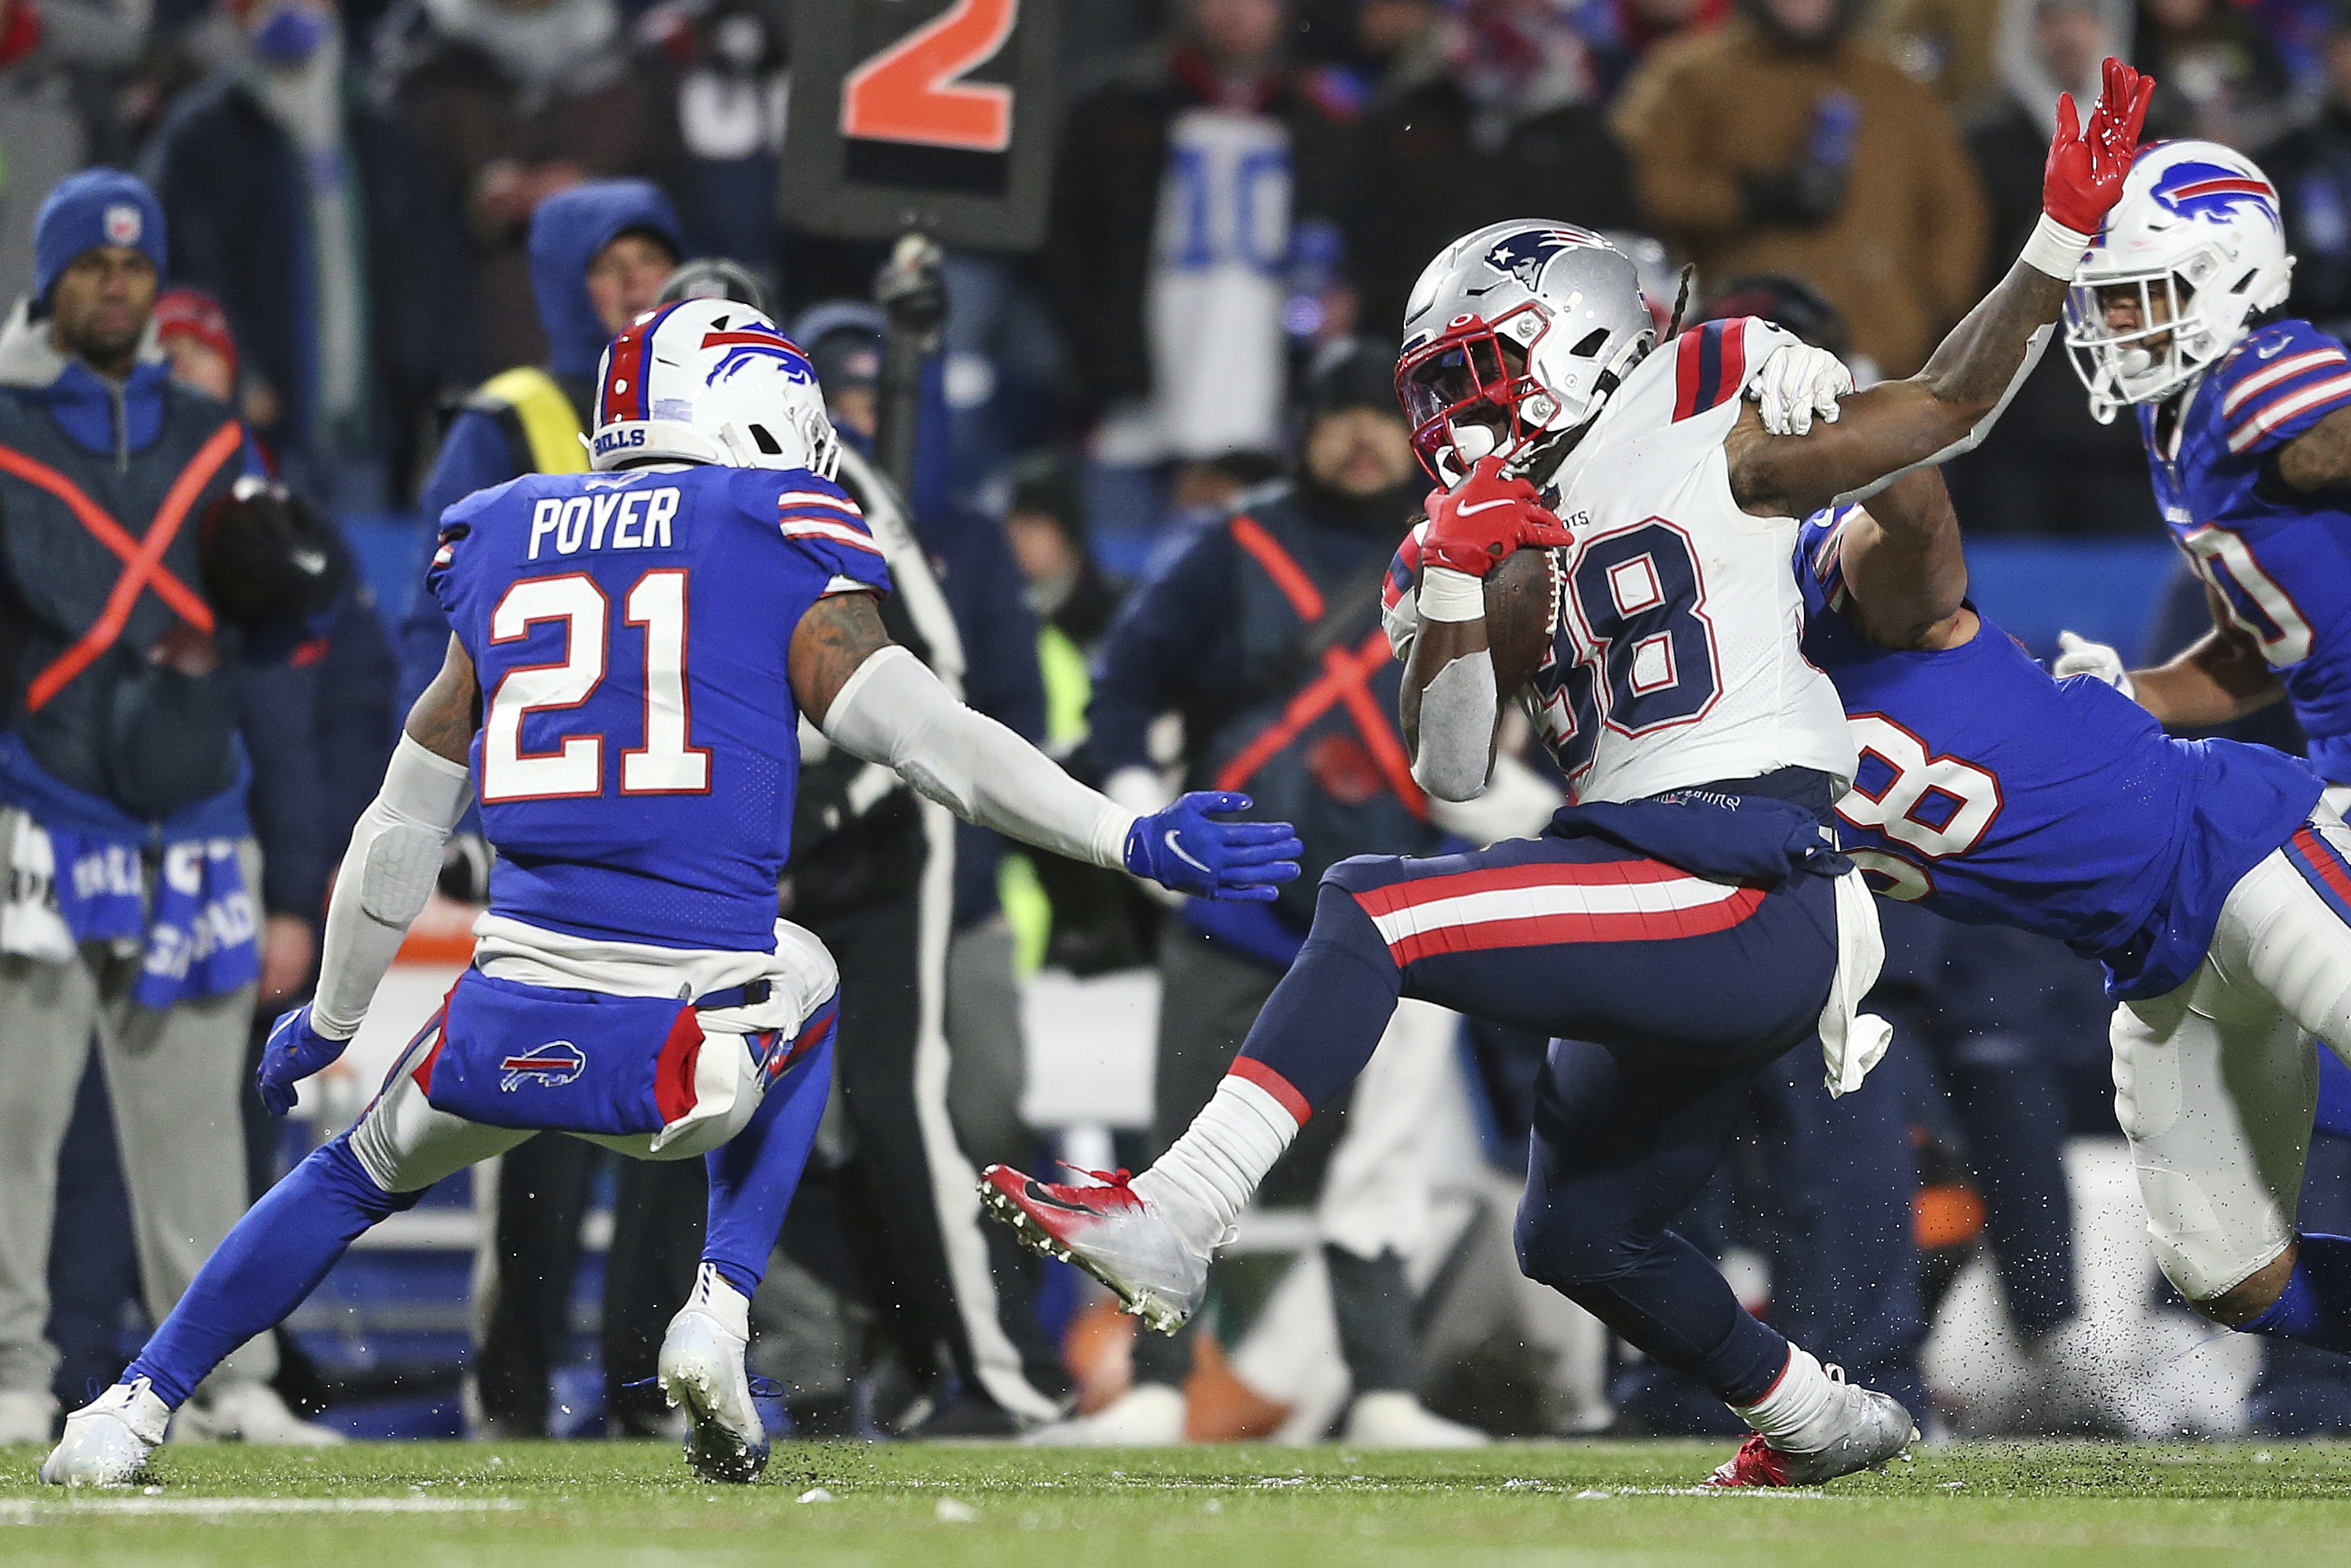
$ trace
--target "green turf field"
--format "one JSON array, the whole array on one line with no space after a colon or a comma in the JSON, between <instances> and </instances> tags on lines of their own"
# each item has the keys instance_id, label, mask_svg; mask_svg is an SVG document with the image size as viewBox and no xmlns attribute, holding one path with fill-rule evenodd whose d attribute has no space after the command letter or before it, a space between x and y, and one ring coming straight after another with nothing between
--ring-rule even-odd
<instances>
[{"instance_id":1,"label":"green turf field","mask_svg":"<svg viewBox=\"0 0 2351 1568\"><path fill-rule=\"evenodd\" d=\"M1684 1490L1725 1451L1722 1445L1610 1442L1501 1447L1468 1455L1399 1455L1259 1448L1079 1453L998 1448L780 1446L762 1485L730 1489L690 1482L673 1449L651 1444L369 1445L328 1451L166 1448L149 1488L66 1495L33 1486L34 1450L0 1450L0 1564L235 1564L239 1568L455 1568L611 1563L647 1568L786 1563L820 1568L1111 1565L1473 1564L1855 1564L1902 1568L1945 1564L2351 1564L2351 1446L1978 1446L1928 1449L1915 1461L1813 1490L1703 1497Z\"/></svg>"}]
</instances>

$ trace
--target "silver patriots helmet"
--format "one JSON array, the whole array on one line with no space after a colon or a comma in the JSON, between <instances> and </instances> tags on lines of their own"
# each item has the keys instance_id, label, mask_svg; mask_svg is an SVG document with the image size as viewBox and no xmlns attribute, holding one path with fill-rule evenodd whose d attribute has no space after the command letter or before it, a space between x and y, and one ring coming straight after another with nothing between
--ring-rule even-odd
<instances>
[{"instance_id":1,"label":"silver patriots helmet","mask_svg":"<svg viewBox=\"0 0 2351 1568\"><path fill-rule=\"evenodd\" d=\"M1656 340L1634 261L1593 231L1540 219L1489 225L1452 243L1427 266L1410 294L1397 371L1397 391L1413 425L1413 443L1425 466L1442 484L1452 486L1482 456L1499 451L1513 472L1536 476L1593 417Z\"/></svg>"}]
</instances>

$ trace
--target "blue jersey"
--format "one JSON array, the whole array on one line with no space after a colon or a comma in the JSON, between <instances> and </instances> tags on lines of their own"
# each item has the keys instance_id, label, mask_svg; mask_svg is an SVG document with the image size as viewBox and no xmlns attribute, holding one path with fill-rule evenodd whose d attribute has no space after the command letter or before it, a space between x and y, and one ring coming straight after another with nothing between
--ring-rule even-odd
<instances>
[{"instance_id":1,"label":"blue jersey","mask_svg":"<svg viewBox=\"0 0 2351 1568\"><path fill-rule=\"evenodd\" d=\"M787 857L798 770L797 707L788 677L788 645L804 613L828 591L888 588L883 557L844 491L808 471L709 467L520 477L450 507L427 581L476 671L485 709L471 758L486 834L500 853L488 887L492 912L578 936L682 947L766 952L773 947L778 882Z\"/></svg>"},{"instance_id":2,"label":"blue jersey","mask_svg":"<svg viewBox=\"0 0 2351 1568\"><path fill-rule=\"evenodd\" d=\"M2158 504L2173 536L2199 576L2219 594L2232 622L2257 641L2269 664L2279 673L2318 771L2330 780L2351 783L2351 516L2341 491L2291 495L2262 476L2270 455L2337 409L2351 405L2351 360L2341 342L2301 320L2290 319L2253 330L2185 394L2176 431L2165 432L2156 406L2137 409Z\"/></svg>"},{"instance_id":3,"label":"blue jersey","mask_svg":"<svg viewBox=\"0 0 2351 1568\"><path fill-rule=\"evenodd\" d=\"M2162 995L2184 981L2204 956L2228 892L2307 820L2323 786L2301 762L2269 748L2219 740L2172 740L2141 706L2089 675L2056 681L2015 641L1986 618L1969 643L1943 652L1895 652L1869 644L1844 617L1838 515L1820 514L1803 525L1794 562L1807 612L1803 653L1831 678L1846 712L1859 756L1854 788L1837 806L1842 841L1876 891L1965 923L2010 925L2061 939L2107 967L2107 992L2119 1000Z\"/></svg>"}]
</instances>

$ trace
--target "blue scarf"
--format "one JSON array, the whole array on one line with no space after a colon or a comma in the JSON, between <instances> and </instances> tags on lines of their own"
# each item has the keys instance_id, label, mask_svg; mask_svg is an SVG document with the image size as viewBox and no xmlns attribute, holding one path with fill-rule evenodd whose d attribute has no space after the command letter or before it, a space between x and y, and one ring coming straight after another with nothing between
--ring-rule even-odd
<instances>
[{"instance_id":1,"label":"blue scarf","mask_svg":"<svg viewBox=\"0 0 2351 1568\"><path fill-rule=\"evenodd\" d=\"M50 839L56 867L52 894L60 917L76 941L143 946L144 956L131 995L137 1005L155 1010L237 989L258 977L256 910L238 862L237 842L251 832L245 804L251 771L240 744L238 777L228 789L154 823L134 819L106 800L63 785L39 767L17 734L0 735L0 801L24 810ZM144 862L151 849L161 855L151 907L144 890Z\"/></svg>"}]
</instances>

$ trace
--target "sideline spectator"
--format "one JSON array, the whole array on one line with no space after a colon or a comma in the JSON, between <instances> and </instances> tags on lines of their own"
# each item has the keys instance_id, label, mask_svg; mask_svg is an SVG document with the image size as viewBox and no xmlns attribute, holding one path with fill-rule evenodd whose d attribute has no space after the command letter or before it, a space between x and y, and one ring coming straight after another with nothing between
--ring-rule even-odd
<instances>
[{"instance_id":1,"label":"sideline spectator","mask_svg":"<svg viewBox=\"0 0 2351 1568\"><path fill-rule=\"evenodd\" d=\"M1005 477L1003 531L1026 582L1027 601L1039 618L1038 659L1047 700L1044 749L1085 781L1099 785L1099 775L1085 742L1092 689L1091 663L1126 595L1126 585L1109 577L1092 551L1081 489L1073 464L1059 453L1045 450L1020 460ZM1005 900L1021 943L1022 967L1058 967L1081 977L1147 963L1160 908L1130 877L1029 848L1008 857Z\"/></svg>"},{"instance_id":2,"label":"sideline spectator","mask_svg":"<svg viewBox=\"0 0 2351 1568\"><path fill-rule=\"evenodd\" d=\"M1284 0L1186 0L1183 30L1107 86L1072 106L1062 134L1042 262L1051 299L1061 313L1075 405L1107 412L1096 432L1096 460L1128 466L1278 449L1286 380L1288 269L1306 228L1331 235L1346 152L1342 104L1316 95L1317 77L1293 73L1281 59Z\"/></svg>"},{"instance_id":3,"label":"sideline spectator","mask_svg":"<svg viewBox=\"0 0 2351 1568\"><path fill-rule=\"evenodd\" d=\"M1955 116L1975 112L1999 92L1996 39L2003 9L2002 0L1892 0L1874 9L1863 31L1886 49L1907 75L1932 87Z\"/></svg>"},{"instance_id":4,"label":"sideline spectator","mask_svg":"<svg viewBox=\"0 0 2351 1568\"><path fill-rule=\"evenodd\" d=\"M2257 161L2279 190L2290 248L2295 258L2287 313L2310 319L2326 331L2341 337L2351 325L2351 3L2333 6L2319 54L2324 68L2325 97L2311 121L2262 152Z\"/></svg>"},{"instance_id":5,"label":"sideline spectator","mask_svg":"<svg viewBox=\"0 0 2351 1568\"><path fill-rule=\"evenodd\" d=\"M1593 67L1600 89L1598 103L1612 101L1631 72L1663 45L1675 40L1700 36L1718 26L1729 13L1732 0L1592 0L1573 11L1573 25L1583 34L1592 50Z\"/></svg>"},{"instance_id":6,"label":"sideline spectator","mask_svg":"<svg viewBox=\"0 0 2351 1568\"><path fill-rule=\"evenodd\" d=\"M2053 342L2011 408L1977 450L1951 463L1946 473L1955 504L1974 535L2142 535L2156 524L2136 422L2125 417L2105 426L2095 422L2061 342ZM2127 0L2004 0L1998 51L2001 94L1967 130L1967 141L1989 200L1991 235L1981 287L1989 288L2011 258L2039 221L2043 168L2059 93L2071 90L2080 103L2095 91L2100 61L2119 50L2130 22Z\"/></svg>"},{"instance_id":7,"label":"sideline spectator","mask_svg":"<svg viewBox=\"0 0 2351 1568\"><path fill-rule=\"evenodd\" d=\"M1146 733L1165 711L1185 716L1185 789L1246 789L1261 815L1292 821L1305 845L1301 877L1275 904L1237 904L1189 900L1162 931L1159 965L1168 1005L1160 1011L1152 1153L1163 1149L1207 1100L1259 1012L1303 943L1320 873L1354 853L1434 853L1442 839L1393 727L1402 675L1380 625L1381 588L1422 488L1392 381L1394 355L1361 341L1332 346L1308 382L1295 478L1249 493L1238 511L1202 524L1172 549L1128 600L1102 648L1089 718L1107 793L1134 809L1154 809L1175 794L1152 764ZM1483 1437L1419 1406L1413 1301L1398 1250L1366 1256L1332 1241L1323 1247L1342 1349L1355 1389L1345 1440L1392 1447L1456 1446ZM1164 1445L1183 1440L1196 1320L1177 1336L1135 1335L1133 1388L1108 1406L1051 1432L1050 1441ZM1312 1179L1346 1119L1318 1115L1302 1132L1290 1164ZM1362 683L1369 703L1341 700L1350 683Z\"/></svg>"},{"instance_id":8,"label":"sideline spectator","mask_svg":"<svg viewBox=\"0 0 2351 1568\"><path fill-rule=\"evenodd\" d=\"M1929 90L1904 75L1878 47L1852 37L1839 0L1741 0L1739 15L1719 30L1657 54L1628 81L1615 110L1614 129L1634 160L1646 228L1687 252L1706 277L1778 273L1812 283L1849 319L1859 369L1892 378L1914 373L1943 330L1976 300L1986 225L1981 193L1949 117Z\"/></svg>"},{"instance_id":9,"label":"sideline spectator","mask_svg":"<svg viewBox=\"0 0 2351 1568\"><path fill-rule=\"evenodd\" d=\"M247 1202L238 1105L258 959L253 912L263 867L245 801L251 768L236 734L236 695L247 630L206 601L196 526L239 476L247 444L229 409L172 383L150 321L165 256L163 213L151 192L126 172L101 168L70 177L51 193L35 225L36 290L0 328L0 443L57 477L0 474L0 510L7 518L5 590L13 636L0 753L0 853L8 861L8 902L0 914L0 1044L9 1089L0 1099L0 1440L41 1441L49 1434L55 1350L42 1336L57 1156L94 1036L116 1115L147 1309L159 1322ZM235 1352L187 1413L193 1431L269 1442L326 1442L330 1435L298 1421L266 1384L277 1358L266 1339ZM152 568L119 559L75 501L106 511L124 531L166 541ZM125 572L144 574L123 619L102 615Z\"/></svg>"},{"instance_id":10,"label":"sideline spectator","mask_svg":"<svg viewBox=\"0 0 2351 1568\"><path fill-rule=\"evenodd\" d=\"M395 106L440 157L459 186L478 265L474 304L485 356L490 363L536 363L547 357L525 245L535 211L547 198L586 181L631 177L651 180L674 200L688 184L673 70L658 53L632 51L615 0L409 0L387 20L376 46Z\"/></svg>"},{"instance_id":11,"label":"sideline spectator","mask_svg":"<svg viewBox=\"0 0 2351 1568\"><path fill-rule=\"evenodd\" d=\"M2247 150L2280 134L2290 116L2291 78L2277 46L2250 15L2223 0L2138 0L2137 29L2131 44L2131 60L2158 83L2146 127L2147 139L2203 138Z\"/></svg>"},{"instance_id":12,"label":"sideline spectator","mask_svg":"<svg viewBox=\"0 0 2351 1568\"><path fill-rule=\"evenodd\" d=\"M1067 1385L1034 1312L1043 1273L965 1197L977 1169L1037 1145L1019 1112L1026 1056L1011 933L997 891L1003 842L995 833L945 820L898 789L872 789L868 766L838 751L803 769L789 878L789 917L813 929L835 955L843 978L842 1037L855 1043L836 1061L843 1123L856 1145L786 1234L795 1255L808 1254L807 1237L827 1224L850 1228L860 1204L880 1200L910 1218L869 1243L837 1284L870 1304L922 1392L905 1412L882 1411L878 1422L913 1437L1007 1436L1048 1417ZM790 333L809 352L845 450L840 476L883 544L897 590L882 609L893 637L956 681L968 704L1033 741L1044 733L1044 696L1036 654L1037 624L998 523L919 494L910 509L869 463L877 424L884 316L864 300L832 300L802 313ZM936 373L928 378L917 419L927 435L944 429L947 414ZM926 1020L932 944L945 936L935 1027ZM944 1050L944 1093L926 1077L926 1063ZM947 899L939 897L940 857L951 857ZM942 1111L953 1148L931 1142Z\"/></svg>"},{"instance_id":13,"label":"sideline spectator","mask_svg":"<svg viewBox=\"0 0 2351 1568\"><path fill-rule=\"evenodd\" d=\"M173 105L144 159L173 233L172 277L204 288L219 301L246 355L244 410L290 483L340 510L379 510L412 497L434 438L439 402L474 373L465 258L454 197L408 127L354 90L347 79L345 41L331 0L225 0L241 55Z\"/></svg>"},{"instance_id":14,"label":"sideline spectator","mask_svg":"<svg viewBox=\"0 0 2351 1568\"><path fill-rule=\"evenodd\" d=\"M1635 216L1631 166L1593 101L1593 83L1585 48L1551 0L1469 0L1462 14L1444 23L1437 47L1416 75L1399 80L1365 115L1357 131L1355 168L1345 208L1346 234L1364 320L1382 332L1400 330L1409 289L1430 257L1464 233L1531 211L1594 229L1628 226Z\"/></svg>"},{"instance_id":15,"label":"sideline spectator","mask_svg":"<svg viewBox=\"0 0 2351 1568\"><path fill-rule=\"evenodd\" d=\"M429 541L444 509L468 495L529 472L585 472L589 460L580 440L591 420L596 367L606 344L632 317L651 306L684 249L674 210L659 190L643 181L611 181L576 186L549 198L533 215L529 242L536 316L542 325L547 356L493 376L470 397L448 430L418 498ZM445 616L429 594L413 601L401 637L402 711L433 678L445 655L449 632Z\"/></svg>"}]
</instances>

